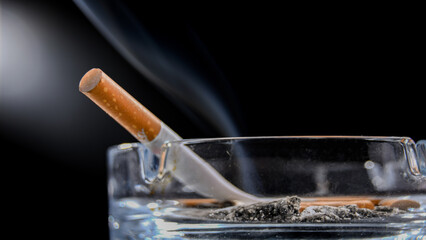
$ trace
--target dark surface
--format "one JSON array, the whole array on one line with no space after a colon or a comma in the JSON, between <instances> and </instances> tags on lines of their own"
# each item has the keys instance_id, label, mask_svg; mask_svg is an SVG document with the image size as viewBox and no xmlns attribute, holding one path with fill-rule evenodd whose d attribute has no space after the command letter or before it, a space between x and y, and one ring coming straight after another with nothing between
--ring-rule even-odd
<instances>
[{"instance_id":1,"label":"dark surface","mask_svg":"<svg viewBox=\"0 0 426 240\"><path fill-rule=\"evenodd\" d=\"M192 124L190 118L180 111L173 102L129 65L125 60L103 37L72 2L22 1L1 0L1 13L0 132L3 168L7 176L5 197L9 200L8 207L20 209L14 212L13 225L25 230L14 233L20 236L24 234L55 238L51 229L70 237L104 239L108 237L107 220L107 199L105 153L107 147L118 143L134 141L130 135L78 91L78 82L85 72L94 67L99 67L184 138L209 137L221 136L217 129L204 130ZM297 17L263 13L266 17L257 14L229 15L190 16L185 19L198 35L231 86L237 99L242 136L266 135L309 135L314 134L411 136L415 140L426 139L426 133L420 124L422 107L424 103L423 77L418 59L420 46L415 26L374 17L361 21L359 16L347 19L306 15L301 11ZM151 17L156 21L171 21L180 14L169 17Z\"/></svg>"}]
</instances>

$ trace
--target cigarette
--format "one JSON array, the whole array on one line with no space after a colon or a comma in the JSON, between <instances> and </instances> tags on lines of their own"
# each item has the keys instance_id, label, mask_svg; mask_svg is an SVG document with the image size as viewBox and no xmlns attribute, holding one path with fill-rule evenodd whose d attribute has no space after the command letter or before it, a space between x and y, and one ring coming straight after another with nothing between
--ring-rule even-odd
<instances>
[{"instance_id":1,"label":"cigarette","mask_svg":"<svg viewBox=\"0 0 426 240\"><path fill-rule=\"evenodd\" d=\"M160 141L165 139L172 140L177 140L181 139L179 136L152 113L129 94L100 69L94 68L87 72L80 81L79 90L89 98L130 133L139 141L149 146L154 153L158 154L164 141Z\"/></svg>"},{"instance_id":2,"label":"cigarette","mask_svg":"<svg viewBox=\"0 0 426 240\"><path fill-rule=\"evenodd\" d=\"M348 205L355 205L359 208L365 208L373 210L375 206L370 200L356 200L348 201L350 200L338 201L339 200L331 201L327 201L323 200L325 201L313 201L309 202L303 201L301 203L299 212L300 211L301 212L308 207L313 206L331 206L336 207Z\"/></svg>"},{"instance_id":3,"label":"cigarette","mask_svg":"<svg viewBox=\"0 0 426 240\"><path fill-rule=\"evenodd\" d=\"M258 198L243 191L233 185L228 181L209 164L202 159L194 152L185 146L169 153L168 158L174 159L169 163L165 163L165 156L161 156L163 144L168 141L181 140L183 139L135 99L108 76L100 69L94 68L87 72L80 81L79 90L95 103L149 149L160 158L159 177L166 171L170 171L174 177L184 184L202 195L215 198L219 200L235 200L245 202L255 202L260 201Z\"/></svg>"}]
</instances>

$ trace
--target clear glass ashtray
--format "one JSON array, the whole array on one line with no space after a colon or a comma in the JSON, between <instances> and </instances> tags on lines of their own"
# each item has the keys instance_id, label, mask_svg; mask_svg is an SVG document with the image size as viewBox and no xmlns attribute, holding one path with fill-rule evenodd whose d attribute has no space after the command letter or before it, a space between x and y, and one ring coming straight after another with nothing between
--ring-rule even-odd
<instances>
[{"instance_id":1,"label":"clear glass ashtray","mask_svg":"<svg viewBox=\"0 0 426 240\"><path fill-rule=\"evenodd\" d=\"M295 137L258 137L195 139L168 142L164 144L160 155L153 155L142 143L127 143L109 147L108 154L109 225L111 239L266 239L334 238L399 239L426 236L426 142L422 140L416 144L412 139L405 137L312 136ZM320 219L308 220L301 215L308 210L312 202L331 201L330 205L343 200L352 199L345 205L356 207L360 212L352 212L352 217L339 219L328 216ZM381 202L391 199L402 200L416 204L403 207L388 206L385 210L386 214L373 214L368 217L355 217L360 214L378 211ZM276 210L271 202L287 199L296 195L299 205L282 210ZM354 205L353 200L370 200L375 206L365 211L363 205ZM269 205L256 208L249 200L251 196ZM291 217L282 218L276 216L288 213L293 210ZM270 218L265 217L265 212L277 214ZM190 162L187 158L195 158L202 162ZM228 192L222 189L228 185L232 186ZM233 211L233 218L226 215ZM233 189L238 190L234 198Z\"/></svg>"}]
</instances>

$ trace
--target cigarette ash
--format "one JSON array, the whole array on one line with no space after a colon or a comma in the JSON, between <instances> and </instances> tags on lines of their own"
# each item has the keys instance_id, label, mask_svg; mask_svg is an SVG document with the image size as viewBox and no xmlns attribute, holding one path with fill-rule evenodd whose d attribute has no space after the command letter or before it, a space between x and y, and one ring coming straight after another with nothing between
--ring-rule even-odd
<instances>
[{"instance_id":1,"label":"cigarette ash","mask_svg":"<svg viewBox=\"0 0 426 240\"><path fill-rule=\"evenodd\" d=\"M233 222L262 222L285 223L310 222L310 223L337 222L347 222L353 220L390 216L397 213L401 213L401 211L395 208L383 207L377 207L373 210L363 208L359 208L355 205L348 205L339 207L325 206L310 206L300 213L299 212L301 200L299 197L293 196L270 202L264 202L246 205L237 206L221 209L213 210L206 216L211 219L228 221Z\"/></svg>"},{"instance_id":2,"label":"cigarette ash","mask_svg":"<svg viewBox=\"0 0 426 240\"><path fill-rule=\"evenodd\" d=\"M347 222L353 220L357 220L370 218L385 217L401 212L399 210L387 207L376 207L376 209L372 210L364 208L359 208L355 205L347 205L339 207L325 206L315 206L307 207L298 217L301 222L311 222L315 223L328 222Z\"/></svg>"},{"instance_id":3,"label":"cigarette ash","mask_svg":"<svg viewBox=\"0 0 426 240\"><path fill-rule=\"evenodd\" d=\"M244 222L251 221L274 222L292 222L296 221L299 211L301 199L297 197L287 197L276 201L255 203L255 204L236 206L228 208L216 210L207 215L209 216L207 217L219 220L234 221Z\"/></svg>"}]
</instances>

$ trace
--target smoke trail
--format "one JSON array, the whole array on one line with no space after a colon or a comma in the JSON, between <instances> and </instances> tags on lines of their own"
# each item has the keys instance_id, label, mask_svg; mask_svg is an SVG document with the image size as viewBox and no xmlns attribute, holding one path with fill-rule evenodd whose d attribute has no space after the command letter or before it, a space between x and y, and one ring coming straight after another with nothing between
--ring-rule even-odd
<instances>
[{"instance_id":1,"label":"smoke trail","mask_svg":"<svg viewBox=\"0 0 426 240\"><path fill-rule=\"evenodd\" d=\"M195 34L183 21L175 20L163 24L156 22L154 26L152 22L136 16L119 1L89 1L77 0L75 2L96 27L109 41L137 70L174 100L176 104L196 122L202 125L208 122L224 136L240 136L240 131L236 119L237 105L229 86Z\"/></svg>"}]
</instances>

